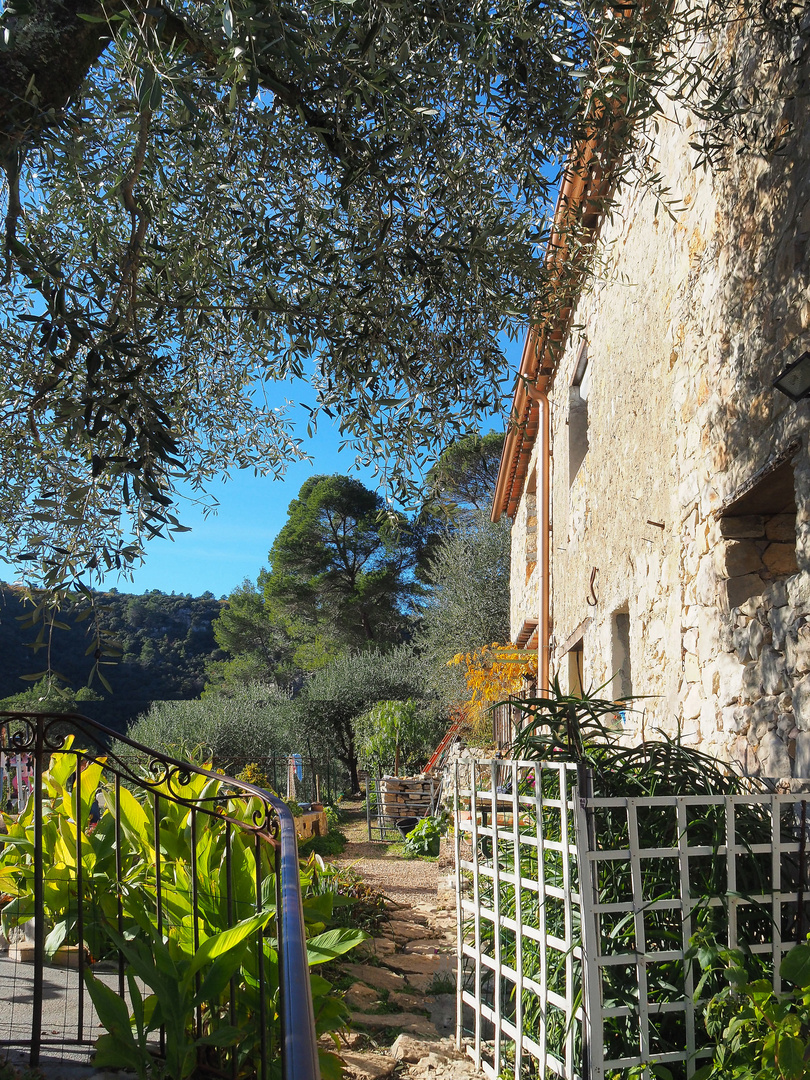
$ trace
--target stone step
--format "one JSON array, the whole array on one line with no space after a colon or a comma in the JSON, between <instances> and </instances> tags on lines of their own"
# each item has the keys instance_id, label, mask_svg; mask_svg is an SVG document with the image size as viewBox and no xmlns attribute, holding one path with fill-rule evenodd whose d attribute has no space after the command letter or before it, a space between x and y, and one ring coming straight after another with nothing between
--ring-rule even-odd
<instances>
[{"instance_id":1,"label":"stone step","mask_svg":"<svg viewBox=\"0 0 810 1080\"><path fill-rule=\"evenodd\" d=\"M443 974L456 971L456 961L454 956L446 953L442 954L432 953L426 955L413 953L399 953L383 958L383 963L388 969L407 974Z\"/></svg>"},{"instance_id":2,"label":"stone step","mask_svg":"<svg viewBox=\"0 0 810 1080\"><path fill-rule=\"evenodd\" d=\"M368 1029L376 1030L388 1028L427 1036L438 1037L438 1031L434 1024L424 1016L413 1013L402 1012L375 1014L351 1012L351 1022L355 1025L361 1025Z\"/></svg>"},{"instance_id":3,"label":"stone step","mask_svg":"<svg viewBox=\"0 0 810 1080\"><path fill-rule=\"evenodd\" d=\"M368 1052L341 1051L339 1055L344 1065L344 1080L383 1080L392 1074L397 1065L397 1061L392 1056Z\"/></svg>"}]
</instances>

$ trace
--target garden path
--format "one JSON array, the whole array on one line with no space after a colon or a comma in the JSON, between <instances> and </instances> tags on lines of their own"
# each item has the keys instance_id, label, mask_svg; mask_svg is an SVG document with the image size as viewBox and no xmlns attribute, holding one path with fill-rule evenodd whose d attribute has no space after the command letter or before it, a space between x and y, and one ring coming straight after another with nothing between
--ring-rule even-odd
<instances>
[{"instance_id":1,"label":"garden path","mask_svg":"<svg viewBox=\"0 0 810 1080\"><path fill-rule=\"evenodd\" d=\"M344 997L351 1010L353 1029L340 1052L345 1064L345 1080L470 1080L480 1076L467 1056L455 1050L455 983L456 960L455 899L448 860L405 859L402 846L368 842L363 804L348 805L350 819L343 829L349 841L342 855L332 861L352 867L388 900L388 917L369 940L353 952L342 966ZM30 1027L31 993L23 984L18 965L0 957L0 1017L25 1034ZM49 969L44 1018L46 1027L64 1025L67 1001L76 997L79 976L72 969ZM84 1053L49 1062L43 1072L48 1080L119 1080L129 1074L107 1074L81 1062Z\"/></svg>"},{"instance_id":2,"label":"garden path","mask_svg":"<svg viewBox=\"0 0 810 1080\"><path fill-rule=\"evenodd\" d=\"M348 841L344 854L330 861L356 869L366 882L376 888L396 904L410 907L434 902L441 877L449 872L441 867L441 860L434 862L423 859L404 859L403 844L387 844L377 841L369 842L364 805L361 801L345 801L341 805L349 820L340 827Z\"/></svg>"},{"instance_id":3,"label":"garden path","mask_svg":"<svg viewBox=\"0 0 810 1080\"><path fill-rule=\"evenodd\" d=\"M353 1031L340 1054L344 1061L347 1080L379 1080L394 1075L402 1080L463 1080L479 1076L469 1058L455 1050L455 998L456 944L455 897L446 857L435 861L405 858L401 844L369 843L362 802L346 804L349 820L342 828L349 840L343 854L332 861L354 869L388 899L388 920L382 923L369 941L351 955L357 959L343 965L346 1001L352 1011Z\"/></svg>"}]
</instances>

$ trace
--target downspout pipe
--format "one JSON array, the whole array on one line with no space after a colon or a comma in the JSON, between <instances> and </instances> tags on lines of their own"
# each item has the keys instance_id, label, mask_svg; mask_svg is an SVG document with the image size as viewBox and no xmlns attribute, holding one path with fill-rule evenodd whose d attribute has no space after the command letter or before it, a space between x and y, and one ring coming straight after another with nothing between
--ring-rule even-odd
<instances>
[{"instance_id":1,"label":"downspout pipe","mask_svg":"<svg viewBox=\"0 0 810 1080\"><path fill-rule=\"evenodd\" d=\"M539 406L539 433L538 476L539 502L538 526L539 530L538 558L540 569L539 602L538 671L538 688L542 695L550 692L550 615L551 601L550 578L550 539L551 535L550 502L551 497L550 470L551 449L550 440L550 406L547 390L547 384L544 379L542 385L529 388L529 395Z\"/></svg>"},{"instance_id":2,"label":"downspout pipe","mask_svg":"<svg viewBox=\"0 0 810 1080\"><path fill-rule=\"evenodd\" d=\"M578 213L582 213L592 192L598 194L603 180L600 171L592 172L598 144L595 131L572 151L564 176L555 211L552 232L547 246L545 264L559 302L554 313L530 325L526 337L493 500L492 521L498 521L504 512L512 513L520 493L517 461L523 446L525 429L533 407L538 407L538 434L540 441L538 472L540 536L538 554L540 569L538 647L538 687L542 693L550 691L550 629L551 625L550 564L550 460L551 456L548 384L557 364L559 346L566 336L576 286L563 280L562 271L569 247L568 230Z\"/></svg>"}]
</instances>

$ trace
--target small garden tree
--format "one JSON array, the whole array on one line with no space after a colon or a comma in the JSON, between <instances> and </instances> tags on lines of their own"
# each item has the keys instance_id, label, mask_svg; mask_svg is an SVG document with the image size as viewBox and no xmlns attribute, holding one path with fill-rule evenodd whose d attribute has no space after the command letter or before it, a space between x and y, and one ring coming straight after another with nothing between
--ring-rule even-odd
<instances>
[{"instance_id":1,"label":"small garden tree","mask_svg":"<svg viewBox=\"0 0 810 1080\"><path fill-rule=\"evenodd\" d=\"M360 747L363 736L359 736L358 727L368 733L367 723L361 720L378 702L385 702L393 709L393 704L417 699L423 696L421 678L410 648L402 647L386 654L380 651L348 654L338 657L313 676L296 702L307 720L308 729L329 743L349 772L353 791L359 791L358 766L361 752ZM425 729L434 732L442 726L437 711L432 711L429 703L424 704ZM394 718L385 720L395 727L397 722ZM425 734L424 738L429 742L433 735Z\"/></svg>"},{"instance_id":2,"label":"small garden tree","mask_svg":"<svg viewBox=\"0 0 810 1080\"><path fill-rule=\"evenodd\" d=\"M409 699L405 701L380 701L367 712L356 719L354 724L360 762L375 771L396 775L416 769L420 763L426 760L434 746L437 734L437 720L435 708L424 702Z\"/></svg>"}]
</instances>

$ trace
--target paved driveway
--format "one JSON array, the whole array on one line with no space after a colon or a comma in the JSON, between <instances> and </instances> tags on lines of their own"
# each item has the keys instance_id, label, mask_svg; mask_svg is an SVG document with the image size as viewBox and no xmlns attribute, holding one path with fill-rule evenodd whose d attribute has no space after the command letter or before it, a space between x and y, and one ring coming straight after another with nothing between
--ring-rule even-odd
<instances>
[{"instance_id":1,"label":"paved driveway","mask_svg":"<svg viewBox=\"0 0 810 1080\"><path fill-rule=\"evenodd\" d=\"M79 1065L88 1063L92 1053L92 1044L103 1030L86 990L80 983L78 972L71 969L47 966L44 970L41 1060L46 1069L49 1079L55 1075L51 1067L57 1063ZM33 964L12 962L5 956L0 956L0 1044L21 1043L30 1039L32 1031L33 1001ZM118 980L116 972L99 972L94 969L95 974L117 990ZM79 1045L79 994L83 999L84 1045ZM12 1059L27 1061L27 1052L16 1051L11 1054ZM61 1070L67 1076L87 1074L90 1070ZM74 1045L64 1045L64 1040L71 1040Z\"/></svg>"}]
</instances>

